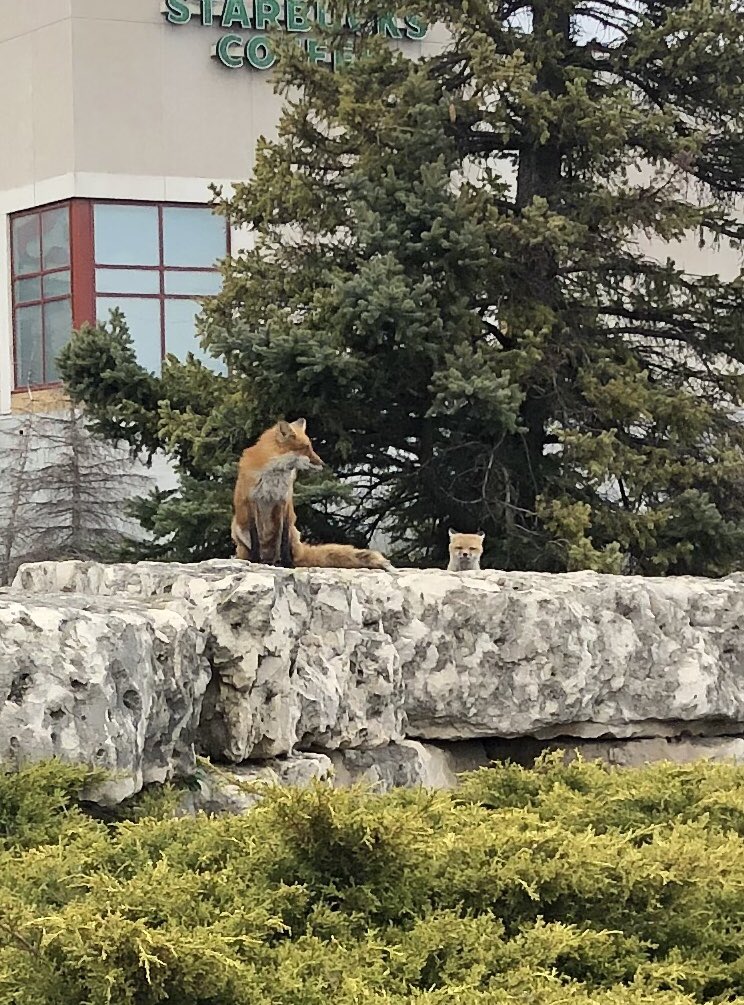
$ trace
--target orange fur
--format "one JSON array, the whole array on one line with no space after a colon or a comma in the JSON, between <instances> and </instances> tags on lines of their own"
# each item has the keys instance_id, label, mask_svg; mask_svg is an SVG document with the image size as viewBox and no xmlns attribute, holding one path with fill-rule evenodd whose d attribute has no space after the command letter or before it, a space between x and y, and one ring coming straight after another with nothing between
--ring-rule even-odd
<instances>
[{"instance_id":1,"label":"orange fur","mask_svg":"<svg viewBox=\"0 0 744 1005\"><path fill-rule=\"evenodd\" d=\"M292 423L280 422L265 431L253 445L244 451L239 462L233 501L232 537L240 559L271 565L311 567L390 569L390 563L379 552L342 545L310 545L303 543L296 527L296 517L293 504L293 486L298 471L321 467L323 463L313 449L307 433L305 419L299 419Z\"/></svg>"},{"instance_id":2,"label":"orange fur","mask_svg":"<svg viewBox=\"0 0 744 1005\"><path fill-rule=\"evenodd\" d=\"M332 544L320 545L310 545L302 543L298 533L293 550L296 567L312 567L391 570L392 565L380 552L369 549L358 549L349 545Z\"/></svg>"},{"instance_id":3,"label":"orange fur","mask_svg":"<svg viewBox=\"0 0 744 1005\"><path fill-rule=\"evenodd\" d=\"M483 550L484 534L480 532L473 534L458 533L450 529L449 534L450 542L449 547L450 559L447 571L474 571L480 569L480 562Z\"/></svg>"}]
</instances>

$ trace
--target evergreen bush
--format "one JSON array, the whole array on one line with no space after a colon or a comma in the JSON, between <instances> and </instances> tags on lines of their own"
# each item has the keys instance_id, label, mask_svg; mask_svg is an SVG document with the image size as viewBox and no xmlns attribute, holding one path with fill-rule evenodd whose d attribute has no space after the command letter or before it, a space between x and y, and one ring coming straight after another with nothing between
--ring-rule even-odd
<instances>
[{"instance_id":1,"label":"evergreen bush","mask_svg":"<svg viewBox=\"0 0 744 1005\"><path fill-rule=\"evenodd\" d=\"M174 791L166 789L104 822L87 813L84 795L92 773L52 762L0 777L0 1005L270 1005L398 1005L409 1001L424 1005L506 1005L515 1001L538 1005L690 1005L695 1002L744 1002L744 769L722 765L656 766L621 773L581 762L566 766L553 756L529 770L505 764L470 775L456 794L401 790L382 797L359 789L336 791L321 785L302 791L269 787L257 808L241 817L173 817Z\"/></svg>"}]
</instances>

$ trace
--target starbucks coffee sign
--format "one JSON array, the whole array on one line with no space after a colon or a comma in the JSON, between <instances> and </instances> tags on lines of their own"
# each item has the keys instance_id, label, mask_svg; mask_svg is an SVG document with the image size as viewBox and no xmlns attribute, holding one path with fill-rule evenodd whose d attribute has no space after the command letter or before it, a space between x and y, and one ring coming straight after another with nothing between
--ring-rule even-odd
<instances>
[{"instance_id":1,"label":"starbucks coffee sign","mask_svg":"<svg viewBox=\"0 0 744 1005\"><path fill-rule=\"evenodd\" d=\"M331 49L316 38L311 37L314 27L331 27L332 21L320 0L213 0L162 0L161 11L170 25L179 26L195 23L203 27L221 30L221 34L212 47L212 57L230 69L244 68L268 71L277 59L266 31L276 29L295 36L313 62L328 65L334 69L353 61L354 55L350 48ZM402 17L387 14L377 17L375 29L379 35L396 40L422 40L427 32L427 26L421 17L410 15ZM361 27L353 16L346 14L342 24L352 30Z\"/></svg>"}]
</instances>

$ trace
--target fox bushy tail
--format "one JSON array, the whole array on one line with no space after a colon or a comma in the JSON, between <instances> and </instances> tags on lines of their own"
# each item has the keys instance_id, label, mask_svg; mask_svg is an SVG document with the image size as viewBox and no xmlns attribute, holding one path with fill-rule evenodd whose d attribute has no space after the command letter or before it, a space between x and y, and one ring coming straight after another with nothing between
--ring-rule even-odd
<instances>
[{"instance_id":1,"label":"fox bushy tail","mask_svg":"<svg viewBox=\"0 0 744 1005\"><path fill-rule=\"evenodd\" d=\"M334 544L312 545L303 543L296 529L292 541L292 553L296 567L303 568L333 568L390 570L394 567L380 552L369 549L359 549L349 545Z\"/></svg>"}]
</instances>

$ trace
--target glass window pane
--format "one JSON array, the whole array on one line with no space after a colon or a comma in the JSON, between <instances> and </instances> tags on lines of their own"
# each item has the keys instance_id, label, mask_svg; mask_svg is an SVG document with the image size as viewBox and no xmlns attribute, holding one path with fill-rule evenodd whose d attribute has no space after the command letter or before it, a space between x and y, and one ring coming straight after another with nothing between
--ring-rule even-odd
<instances>
[{"instance_id":1,"label":"glass window pane","mask_svg":"<svg viewBox=\"0 0 744 1005\"><path fill-rule=\"evenodd\" d=\"M45 382L52 383L60 380L56 359L59 353L69 341L72 333L72 321L71 304L69 300L58 300L43 305L44 319L45 361L46 368Z\"/></svg>"},{"instance_id":2,"label":"glass window pane","mask_svg":"<svg viewBox=\"0 0 744 1005\"><path fill-rule=\"evenodd\" d=\"M15 298L17 303L32 301L37 301L41 299L41 278L37 278L18 280L15 284Z\"/></svg>"},{"instance_id":3,"label":"glass window pane","mask_svg":"<svg viewBox=\"0 0 744 1005\"><path fill-rule=\"evenodd\" d=\"M163 215L164 264L168 266L185 267L212 267L218 259L225 257L227 250L226 227L225 219L214 215L209 208L164 207Z\"/></svg>"},{"instance_id":4,"label":"glass window pane","mask_svg":"<svg viewBox=\"0 0 744 1005\"><path fill-rule=\"evenodd\" d=\"M43 255L42 266L44 270L61 268L70 265L70 243L69 208L65 206L42 213L41 218L41 239Z\"/></svg>"},{"instance_id":5,"label":"glass window pane","mask_svg":"<svg viewBox=\"0 0 744 1005\"><path fill-rule=\"evenodd\" d=\"M100 294L118 294L127 293L160 294L160 275L159 271L128 269L96 269L96 291Z\"/></svg>"},{"instance_id":6,"label":"glass window pane","mask_svg":"<svg viewBox=\"0 0 744 1005\"><path fill-rule=\"evenodd\" d=\"M200 345L196 333L195 319L201 310L201 305L197 301L183 300L165 300L165 311L166 351L184 360L189 351L203 363L217 373L227 373L223 361L216 359L204 352Z\"/></svg>"},{"instance_id":7,"label":"glass window pane","mask_svg":"<svg viewBox=\"0 0 744 1005\"><path fill-rule=\"evenodd\" d=\"M42 329L41 306L18 308L15 315L16 324L15 335L16 382L17 387L24 387L30 384L38 384L43 382L42 361Z\"/></svg>"},{"instance_id":8,"label":"glass window pane","mask_svg":"<svg viewBox=\"0 0 744 1005\"><path fill-rule=\"evenodd\" d=\"M94 207L95 259L98 264L127 265L159 265L159 241L158 210L152 206L98 204Z\"/></svg>"},{"instance_id":9,"label":"glass window pane","mask_svg":"<svg viewBox=\"0 0 744 1005\"><path fill-rule=\"evenodd\" d=\"M132 337L138 362L147 370L159 374L161 366L161 319L159 299L146 299L134 297L98 297L96 312L99 322L108 322L111 309L119 308L125 317Z\"/></svg>"},{"instance_id":10,"label":"glass window pane","mask_svg":"<svg viewBox=\"0 0 744 1005\"><path fill-rule=\"evenodd\" d=\"M43 292L44 298L49 298L69 295L71 290L69 271L63 271L48 274L43 277Z\"/></svg>"},{"instance_id":11,"label":"glass window pane","mask_svg":"<svg viewBox=\"0 0 744 1005\"><path fill-rule=\"evenodd\" d=\"M220 272L198 272L194 271L182 272L165 271L165 291L166 295L204 296L217 294L220 290L222 278Z\"/></svg>"},{"instance_id":12,"label":"glass window pane","mask_svg":"<svg viewBox=\"0 0 744 1005\"><path fill-rule=\"evenodd\" d=\"M40 221L38 213L14 219L12 225L14 271L16 275L39 272L41 268L40 235Z\"/></svg>"}]
</instances>

